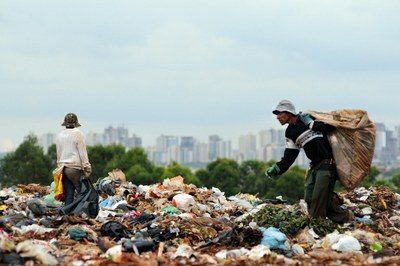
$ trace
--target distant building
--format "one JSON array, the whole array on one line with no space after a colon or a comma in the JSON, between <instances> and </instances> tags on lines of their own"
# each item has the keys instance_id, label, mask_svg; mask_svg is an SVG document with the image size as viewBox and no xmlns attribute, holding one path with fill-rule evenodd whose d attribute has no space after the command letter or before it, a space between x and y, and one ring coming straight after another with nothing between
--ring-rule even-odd
<instances>
[{"instance_id":1,"label":"distant building","mask_svg":"<svg viewBox=\"0 0 400 266\"><path fill-rule=\"evenodd\" d=\"M278 161L280 160L284 153L285 146L281 144L267 144L260 148L258 154L258 160L261 160L267 162L272 161L270 160Z\"/></svg>"},{"instance_id":2,"label":"distant building","mask_svg":"<svg viewBox=\"0 0 400 266\"><path fill-rule=\"evenodd\" d=\"M155 148L157 160L155 163L160 164L168 164L172 162L173 161L179 162L179 137L175 136L161 135L156 140L156 150Z\"/></svg>"},{"instance_id":3,"label":"distant building","mask_svg":"<svg viewBox=\"0 0 400 266\"><path fill-rule=\"evenodd\" d=\"M218 156L219 144L221 140L222 142L222 138L215 134L209 136L209 161L211 161L215 160Z\"/></svg>"},{"instance_id":4,"label":"distant building","mask_svg":"<svg viewBox=\"0 0 400 266\"><path fill-rule=\"evenodd\" d=\"M270 144L279 145L285 145L285 130L283 129L269 129L267 130L263 130L259 132L259 143L258 147L260 148Z\"/></svg>"},{"instance_id":5,"label":"distant building","mask_svg":"<svg viewBox=\"0 0 400 266\"><path fill-rule=\"evenodd\" d=\"M128 129L123 127L119 127L115 128L111 126L110 126L104 130L105 140L105 145L120 144L126 146L126 142L128 138Z\"/></svg>"},{"instance_id":6,"label":"distant building","mask_svg":"<svg viewBox=\"0 0 400 266\"><path fill-rule=\"evenodd\" d=\"M91 132L90 132L86 134L85 141L87 146L105 145L106 141L105 140L105 135L103 134Z\"/></svg>"},{"instance_id":7,"label":"distant building","mask_svg":"<svg viewBox=\"0 0 400 266\"><path fill-rule=\"evenodd\" d=\"M121 126L117 127L110 126L105 129L103 134L96 133L90 132L86 135L85 141L88 146L102 145L106 146L115 144L124 146L128 149L136 147L142 147L142 139L134 134L129 138L129 132L127 128Z\"/></svg>"},{"instance_id":8,"label":"distant building","mask_svg":"<svg viewBox=\"0 0 400 266\"><path fill-rule=\"evenodd\" d=\"M195 141L194 137L190 136L183 136L182 138L181 136L180 149L180 161L182 164L193 163L194 161L194 153Z\"/></svg>"},{"instance_id":9,"label":"distant building","mask_svg":"<svg viewBox=\"0 0 400 266\"><path fill-rule=\"evenodd\" d=\"M219 136L215 134L209 136L208 150L209 154L208 159L209 157L209 161L212 161L218 158L232 158L232 142L229 140L224 140Z\"/></svg>"},{"instance_id":10,"label":"distant building","mask_svg":"<svg viewBox=\"0 0 400 266\"><path fill-rule=\"evenodd\" d=\"M136 147L142 147L142 139L134 134L132 137L128 137L125 141L125 145L128 149Z\"/></svg>"},{"instance_id":11,"label":"distant building","mask_svg":"<svg viewBox=\"0 0 400 266\"><path fill-rule=\"evenodd\" d=\"M180 162L180 151L179 146L172 146L167 148L166 157L166 161L165 163L169 164L173 162L177 162L181 164L183 162Z\"/></svg>"},{"instance_id":12,"label":"distant building","mask_svg":"<svg viewBox=\"0 0 400 266\"><path fill-rule=\"evenodd\" d=\"M218 150L217 156L221 158L232 158L232 142L229 140L225 140L227 141L220 141L217 146Z\"/></svg>"},{"instance_id":13,"label":"distant building","mask_svg":"<svg viewBox=\"0 0 400 266\"><path fill-rule=\"evenodd\" d=\"M194 159L193 157L194 162L201 163L208 163L209 161L209 145L206 143L196 142L194 148L193 152L194 154Z\"/></svg>"},{"instance_id":14,"label":"distant building","mask_svg":"<svg viewBox=\"0 0 400 266\"><path fill-rule=\"evenodd\" d=\"M48 149L51 145L55 144L56 136L55 134L51 133L46 133L48 134L43 134L38 140L38 144L43 147L43 150L46 155L48 151Z\"/></svg>"},{"instance_id":15,"label":"distant building","mask_svg":"<svg viewBox=\"0 0 400 266\"><path fill-rule=\"evenodd\" d=\"M256 136L250 133L246 135L241 135L239 138L239 151L243 156L243 160L253 160L257 159L257 151L256 140Z\"/></svg>"}]
</instances>

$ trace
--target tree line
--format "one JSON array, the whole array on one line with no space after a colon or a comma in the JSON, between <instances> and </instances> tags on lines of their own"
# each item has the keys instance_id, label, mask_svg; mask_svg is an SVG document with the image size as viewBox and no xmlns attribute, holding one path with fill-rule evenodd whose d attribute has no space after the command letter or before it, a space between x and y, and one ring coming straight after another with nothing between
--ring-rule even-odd
<instances>
[{"instance_id":1,"label":"tree line","mask_svg":"<svg viewBox=\"0 0 400 266\"><path fill-rule=\"evenodd\" d=\"M216 187L228 196L243 193L255 195L262 199L273 199L279 196L291 203L296 202L303 197L303 190L304 178L306 170L298 166L293 166L283 175L275 179L268 179L264 174L265 170L276 161L267 162L256 160L249 160L239 163L231 159L219 158L207 164L207 166L194 172L188 167L173 162L166 166L156 166L148 158L143 148L137 147L127 150L121 145L104 146L87 146L89 159L92 165L91 181L95 182L102 178L106 177L111 170L118 168L125 173L127 180L136 185L149 185L161 182L165 179L180 175L184 178L185 183L207 188ZM18 184L31 184L50 185L53 180L52 171L56 166L56 149L55 145L50 146L46 154L38 143L37 137L30 133L14 152L10 152L0 159L0 183L3 188ZM372 166L368 175L359 186L367 187L381 185L387 186L400 193L400 174L398 170L390 179L379 178L380 173L376 167ZM337 190L341 189L338 181Z\"/></svg>"}]
</instances>

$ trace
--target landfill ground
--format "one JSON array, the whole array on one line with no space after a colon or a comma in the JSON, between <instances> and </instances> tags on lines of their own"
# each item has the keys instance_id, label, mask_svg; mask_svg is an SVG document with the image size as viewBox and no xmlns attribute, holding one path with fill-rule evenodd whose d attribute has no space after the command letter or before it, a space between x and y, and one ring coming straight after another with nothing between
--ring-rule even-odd
<instances>
[{"instance_id":1,"label":"landfill ground","mask_svg":"<svg viewBox=\"0 0 400 266\"><path fill-rule=\"evenodd\" d=\"M89 218L85 213L79 214L59 215L58 208L62 203L54 200L50 186L42 186L35 184L13 186L0 190L0 265L143 265L147 266L168 265L400 265L400 195L385 187L357 188L352 191L339 193L344 208L352 210L356 216L351 222L339 225L328 220L313 219L307 215L307 209L302 201L297 204L289 204L282 199L261 199L249 194L240 194L228 197L217 188L198 188L191 184L185 184L183 178L178 176L153 185L145 186L108 178L104 183L95 185L100 193L100 210L96 218Z\"/></svg>"}]
</instances>

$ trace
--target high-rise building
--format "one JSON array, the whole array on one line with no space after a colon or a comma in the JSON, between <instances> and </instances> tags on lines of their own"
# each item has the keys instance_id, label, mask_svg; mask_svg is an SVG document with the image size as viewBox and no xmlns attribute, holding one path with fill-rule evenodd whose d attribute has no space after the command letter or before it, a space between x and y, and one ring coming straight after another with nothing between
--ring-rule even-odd
<instances>
[{"instance_id":1,"label":"high-rise building","mask_svg":"<svg viewBox=\"0 0 400 266\"><path fill-rule=\"evenodd\" d=\"M209 161L212 161L218 158L232 158L232 143L230 140L224 141L220 136L216 135L210 135L209 138L209 143L208 147L209 153Z\"/></svg>"},{"instance_id":2,"label":"high-rise building","mask_svg":"<svg viewBox=\"0 0 400 266\"><path fill-rule=\"evenodd\" d=\"M269 129L267 130L263 130L259 132L259 138L260 138L258 151L257 156L258 160L269 161L273 160L278 161L283 157L285 148L285 129ZM304 167L309 165L309 160L306 156L303 150L301 150L294 164Z\"/></svg>"},{"instance_id":3,"label":"high-rise building","mask_svg":"<svg viewBox=\"0 0 400 266\"><path fill-rule=\"evenodd\" d=\"M205 163L209 162L209 145L205 143L197 142L196 142L194 146L194 162L199 163Z\"/></svg>"},{"instance_id":4,"label":"high-rise building","mask_svg":"<svg viewBox=\"0 0 400 266\"><path fill-rule=\"evenodd\" d=\"M256 138L256 136L250 133L246 135L241 135L239 138L239 152L243 155L243 159L246 160L253 160L257 158Z\"/></svg>"},{"instance_id":5,"label":"high-rise building","mask_svg":"<svg viewBox=\"0 0 400 266\"><path fill-rule=\"evenodd\" d=\"M390 166L396 163L396 159L398 155L397 145L397 141L398 141L394 136L394 132L387 129L386 134L386 141L385 139L386 146L382 148L380 161L384 162L385 165Z\"/></svg>"},{"instance_id":6,"label":"high-rise building","mask_svg":"<svg viewBox=\"0 0 400 266\"><path fill-rule=\"evenodd\" d=\"M180 149L180 163L185 164L194 162L194 151L195 141L194 137L190 136L183 136L182 138L181 136Z\"/></svg>"},{"instance_id":7,"label":"high-rise building","mask_svg":"<svg viewBox=\"0 0 400 266\"><path fill-rule=\"evenodd\" d=\"M125 145L127 148L142 147L142 139L134 134L133 136L132 134L132 137L127 138L125 142Z\"/></svg>"},{"instance_id":8,"label":"high-rise building","mask_svg":"<svg viewBox=\"0 0 400 266\"><path fill-rule=\"evenodd\" d=\"M85 141L87 146L104 145L105 143L105 135L103 134L91 132L90 131L87 135L86 133Z\"/></svg>"},{"instance_id":9,"label":"high-rise building","mask_svg":"<svg viewBox=\"0 0 400 266\"><path fill-rule=\"evenodd\" d=\"M179 137L175 136L161 135L156 139L156 150L166 152L169 147L178 146L179 146Z\"/></svg>"},{"instance_id":10,"label":"high-rise building","mask_svg":"<svg viewBox=\"0 0 400 266\"><path fill-rule=\"evenodd\" d=\"M384 124L382 123L376 123L376 138L375 149L379 151L385 147L386 147L386 128Z\"/></svg>"},{"instance_id":11,"label":"high-rise building","mask_svg":"<svg viewBox=\"0 0 400 266\"><path fill-rule=\"evenodd\" d=\"M174 162L182 163L180 161L180 150L179 146L171 146L167 148L166 155L166 163L168 164Z\"/></svg>"},{"instance_id":12,"label":"high-rise building","mask_svg":"<svg viewBox=\"0 0 400 266\"><path fill-rule=\"evenodd\" d=\"M285 145L285 130L283 129L269 129L267 130L263 130L259 132L259 143L258 147L263 147L266 145L270 144Z\"/></svg>"},{"instance_id":13,"label":"high-rise building","mask_svg":"<svg viewBox=\"0 0 400 266\"><path fill-rule=\"evenodd\" d=\"M210 135L209 138L209 160L211 161L215 160L218 156L218 143L223 139L219 137L219 136L215 134L216 135Z\"/></svg>"},{"instance_id":14,"label":"high-rise building","mask_svg":"<svg viewBox=\"0 0 400 266\"><path fill-rule=\"evenodd\" d=\"M267 162L272 160L277 161L279 161L282 157L284 153L285 146L284 145L272 144L268 144L258 149L258 160L262 160Z\"/></svg>"},{"instance_id":15,"label":"high-rise building","mask_svg":"<svg viewBox=\"0 0 400 266\"><path fill-rule=\"evenodd\" d=\"M179 137L175 136L161 135L156 140L156 149L155 149L158 154L157 157L159 161L159 164L167 164L173 161L179 162Z\"/></svg>"},{"instance_id":16,"label":"high-rise building","mask_svg":"<svg viewBox=\"0 0 400 266\"><path fill-rule=\"evenodd\" d=\"M386 136L387 136L386 132L386 128L384 124L382 123L375 123L376 129L376 133L375 148L373 161L374 163L379 165L383 164L384 161L387 156L385 150L385 149L387 145L387 141Z\"/></svg>"},{"instance_id":17,"label":"high-rise building","mask_svg":"<svg viewBox=\"0 0 400 266\"><path fill-rule=\"evenodd\" d=\"M224 158L232 158L232 142L229 140L225 141L221 140L217 145L218 150L217 157Z\"/></svg>"},{"instance_id":18,"label":"high-rise building","mask_svg":"<svg viewBox=\"0 0 400 266\"><path fill-rule=\"evenodd\" d=\"M120 126L120 127L115 128L111 126L110 126L104 130L105 140L105 145L117 144L126 145L126 143L125 143L128 138L128 129Z\"/></svg>"},{"instance_id":19,"label":"high-rise building","mask_svg":"<svg viewBox=\"0 0 400 266\"><path fill-rule=\"evenodd\" d=\"M48 149L51 145L55 143L56 137L56 135L52 133L49 133L42 135L40 139L38 140L38 144L42 146L43 148L44 153L47 154L48 150Z\"/></svg>"}]
</instances>

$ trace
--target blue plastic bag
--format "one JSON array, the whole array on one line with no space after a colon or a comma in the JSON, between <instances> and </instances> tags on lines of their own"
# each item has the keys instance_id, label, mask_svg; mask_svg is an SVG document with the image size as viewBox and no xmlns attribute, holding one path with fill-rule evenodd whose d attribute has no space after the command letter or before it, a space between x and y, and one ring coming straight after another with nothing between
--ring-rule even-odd
<instances>
[{"instance_id":1,"label":"blue plastic bag","mask_svg":"<svg viewBox=\"0 0 400 266\"><path fill-rule=\"evenodd\" d=\"M279 231L280 230L274 227L270 227L267 229L263 227L260 227L260 231L262 232L263 236L262 240L261 241L261 245L267 246L271 249L283 249L287 250L291 248L285 245L285 243L287 240L286 235Z\"/></svg>"}]
</instances>

